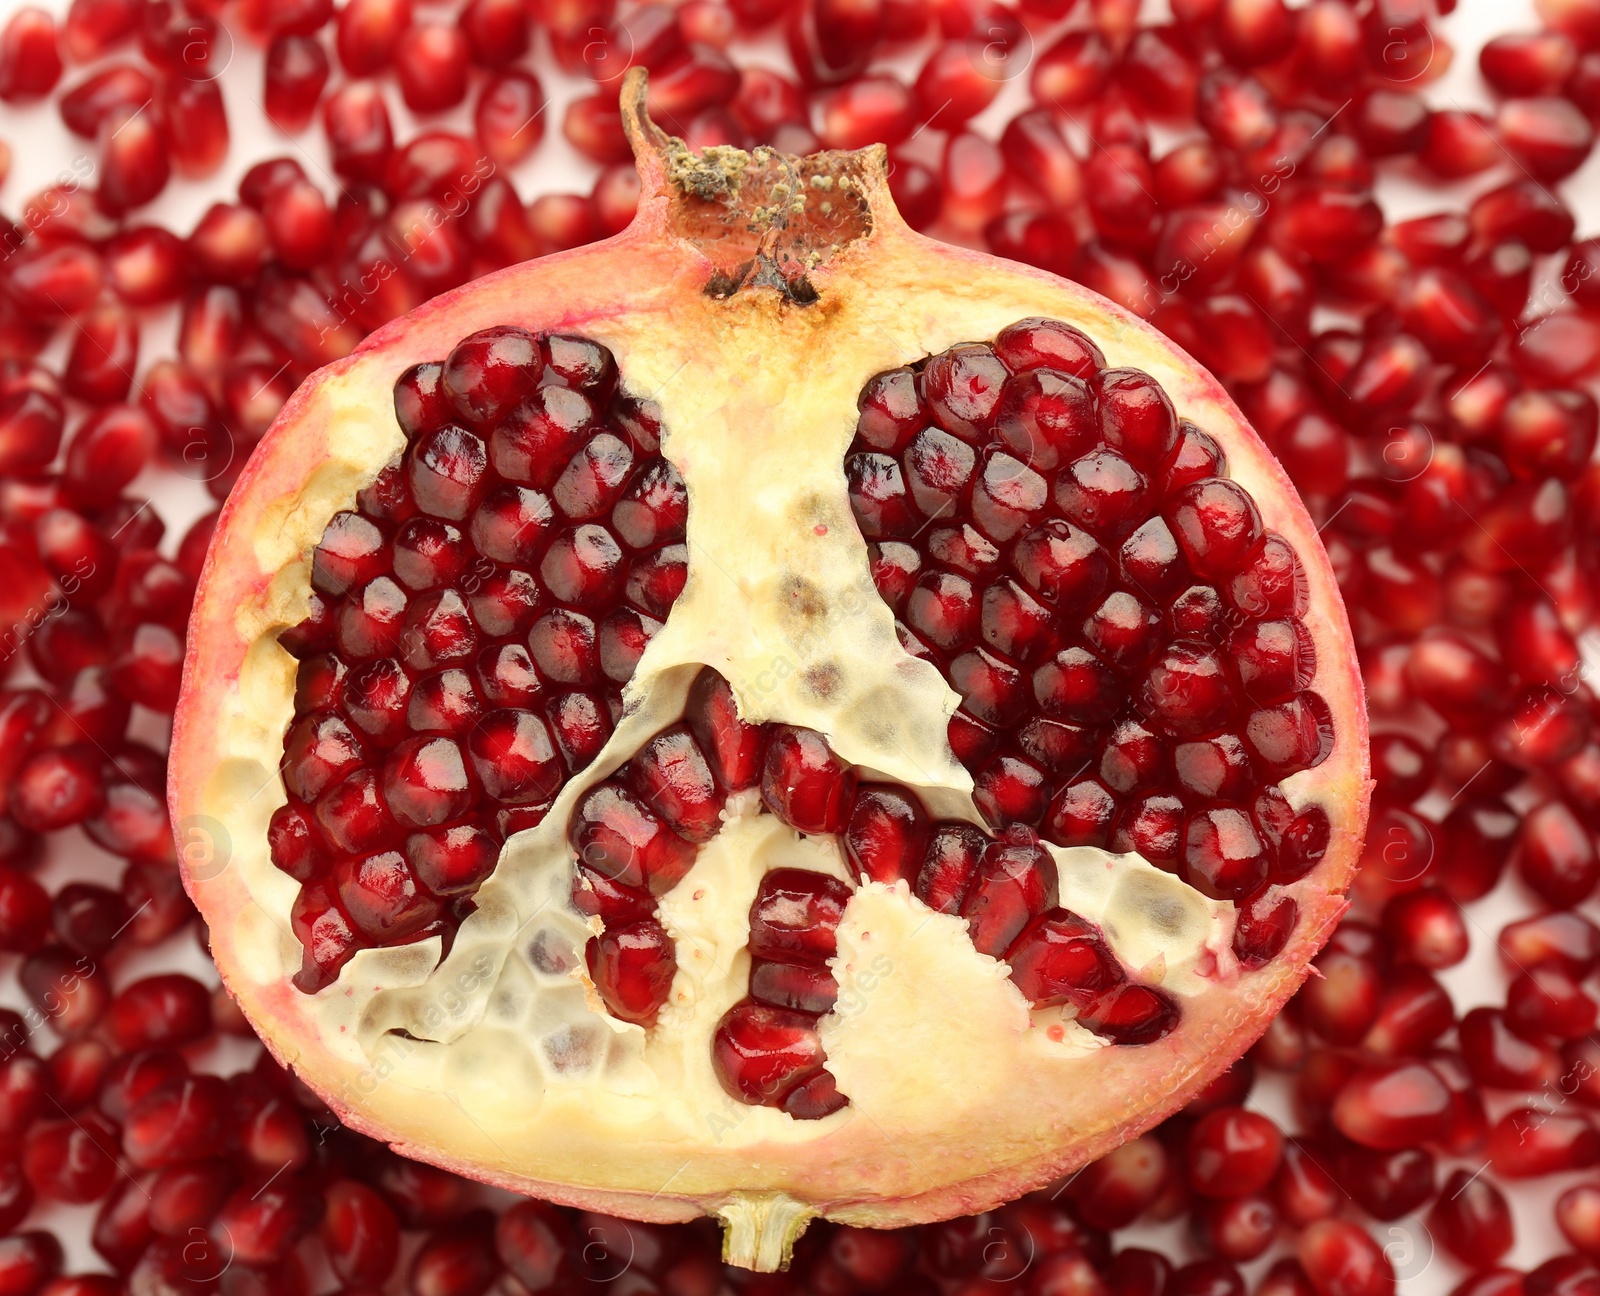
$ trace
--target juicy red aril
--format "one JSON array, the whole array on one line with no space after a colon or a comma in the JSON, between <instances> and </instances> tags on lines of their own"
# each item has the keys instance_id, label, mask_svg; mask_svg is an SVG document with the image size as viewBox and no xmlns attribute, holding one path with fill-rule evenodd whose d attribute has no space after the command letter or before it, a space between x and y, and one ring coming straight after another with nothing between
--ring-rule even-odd
<instances>
[{"instance_id":1,"label":"juicy red aril","mask_svg":"<svg viewBox=\"0 0 1600 1296\"><path fill-rule=\"evenodd\" d=\"M823 1068L824 1058L813 1015L746 1001L729 1010L717 1027L713 1041L713 1059L719 1080L732 1096L749 1104L779 1107L800 1118L817 1118L844 1105L841 1097L831 1085L831 1077Z\"/></svg>"},{"instance_id":2,"label":"juicy red aril","mask_svg":"<svg viewBox=\"0 0 1600 1296\"><path fill-rule=\"evenodd\" d=\"M1586 977L1600 962L1600 928L1581 914L1564 911L1553 911L1508 924L1500 932L1498 945L1506 964L1513 969L1531 971L1550 965L1574 978Z\"/></svg>"},{"instance_id":3,"label":"juicy red aril","mask_svg":"<svg viewBox=\"0 0 1600 1296\"><path fill-rule=\"evenodd\" d=\"M81 1205L98 1200L108 1192L116 1175L116 1127L97 1113L80 1117L42 1122L30 1129L22 1148L23 1170L37 1193L45 1199Z\"/></svg>"},{"instance_id":4,"label":"juicy red aril","mask_svg":"<svg viewBox=\"0 0 1600 1296\"><path fill-rule=\"evenodd\" d=\"M1002 958L1033 919L1054 906L1057 896L1057 878L1054 858L1038 844L1038 838L1026 828L1013 828L986 849L963 899L961 914L967 921L970 936L979 952Z\"/></svg>"},{"instance_id":5,"label":"juicy red aril","mask_svg":"<svg viewBox=\"0 0 1600 1296\"><path fill-rule=\"evenodd\" d=\"M894 788L866 786L858 792L845 833L845 849L852 863L862 876L878 881L891 883L902 876L911 881L921 863L929 828L919 804L910 796Z\"/></svg>"},{"instance_id":6,"label":"juicy red aril","mask_svg":"<svg viewBox=\"0 0 1600 1296\"><path fill-rule=\"evenodd\" d=\"M587 955L589 972L611 1012L622 1020L650 1026L667 998L676 965L672 942L660 924L649 918L635 923L609 928L600 936L590 940Z\"/></svg>"},{"instance_id":7,"label":"juicy red aril","mask_svg":"<svg viewBox=\"0 0 1600 1296\"><path fill-rule=\"evenodd\" d=\"M1514 1229L1509 1205L1499 1190L1485 1178L1457 1169L1447 1180L1437 1202L1426 1218L1429 1229L1452 1254L1475 1268L1486 1268L1497 1263L1514 1243Z\"/></svg>"},{"instance_id":8,"label":"juicy red aril","mask_svg":"<svg viewBox=\"0 0 1600 1296\"><path fill-rule=\"evenodd\" d=\"M1433 1069L1420 1062L1409 1062L1385 1069L1368 1068L1357 1072L1341 1087L1332 1111L1334 1124L1343 1135L1364 1146L1383 1149L1399 1148L1436 1140L1447 1129L1452 1113L1451 1094Z\"/></svg>"},{"instance_id":9,"label":"juicy red aril","mask_svg":"<svg viewBox=\"0 0 1600 1296\"><path fill-rule=\"evenodd\" d=\"M681 482L656 453L658 433L645 434L637 402L613 396L617 370L604 349L577 337L540 337L509 325L470 335L441 361L413 366L394 386L395 414L410 446L350 508L333 516L312 555L310 584L323 610L283 639L301 653L296 718L285 738L284 785L291 799L274 815L268 837L275 863L305 885L294 924L308 948L302 987L317 989L362 945L449 936L464 911L455 904L488 877L507 832L536 823L568 777L590 761L606 738L638 654L609 649L618 616L655 627L680 588L662 551L681 539L687 504ZM637 1019L670 980L671 945L642 939L598 950L623 983L650 987L617 1000ZM701 786L687 787L670 761L647 790L678 816L674 824L703 840L711 766L703 761ZM593 485L596 443L618 471L599 493ZM261 198L269 213L296 182L290 176ZM325 615L332 636L312 628ZM684 864L656 866L679 877ZM583 525L563 533L563 518Z\"/></svg>"},{"instance_id":10,"label":"juicy red aril","mask_svg":"<svg viewBox=\"0 0 1600 1296\"><path fill-rule=\"evenodd\" d=\"M1089 1008L1100 994L1125 980L1124 973L1098 931L1062 909L1043 914L1025 930L1008 957L1013 979L1026 998L1039 1007L1068 1003L1080 1008Z\"/></svg>"},{"instance_id":11,"label":"juicy red aril","mask_svg":"<svg viewBox=\"0 0 1600 1296\"><path fill-rule=\"evenodd\" d=\"M589 792L580 802L567 833L580 860L592 870L630 887L647 886L656 893L667 891L687 872L694 859L694 848L667 827L623 785L607 781Z\"/></svg>"},{"instance_id":12,"label":"juicy red aril","mask_svg":"<svg viewBox=\"0 0 1600 1296\"><path fill-rule=\"evenodd\" d=\"M1461 1020L1458 1031L1461 1052L1474 1079L1482 1086L1530 1093L1554 1081L1560 1070L1559 1056L1551 1046L1541 1041L1527 1039L1510 1030L1503 1010L1485 1007L1471 1009Z\"/></svg>"},{"instance_id":13,"label":"juicy red aril","mask_svg":"<svg viewBox=\"0 0 1600 1296\"><path fill-rule=\"evenodd\" d=\"M821 735L814 731L779 725L768 742L762 781L762 800L782 821L804 833L840 833L847 827L855 781L854 772L834 755Z\"/></svg>"},{"instance_id":14,"label":"juicy red aril","mask_svg":"<svg viewBox=\"0 0 1600 1296\"><path fill-rule=\"evenodd\" d=\"M264 69L265 81L263 103L268 116L280 128L292 134L302 130L310 123L329 75L329 62L323 47L318 41L305 36L283 35L275 39L269 47Z\"/></svg>"},{"instance_id":15,"label":"juicy red aril","mask_svg":"<svg viewBox=\"0 0 1600 1296\"><path fill-rule=\"evenodd\" d=\"M1593 1030L1600 1012L1600 1005L1572 978L1558 968L1547 967L1530 970L1515 977L1508 988L1505 1021L1512 1030L1531 1039L1546 1037L1560 1040L1582 1038Z\"/></svg>"},{"instance_id":16,"label":"juicy red aril","mask_svg":"<svg viewBox=\"0 0 1600 1296\"><path fill-rule=\"evenodd\" d=\"M764 875L750 914L750 950L756 958L789 962L825 963L836 952L834 935L850 893L848 886L826 875L798 869L779 869Z\"/></svg>"},{"instance_id":17,"label":"juicy red aril","mask_svg":"<svg viewBox=\"0 0 1600 1296\"><path fill-rule=\"evenodd\" d=\"M1187 1154L1191 1186L1207 1197L1246 1197L1264 1187L1278 1168L1284 1143L1280 1132L1267 1117L1236 1107L1223 1107L1203 1115L1190 1133Z\"/></svg>"},{"instance_id":18,"label":"juicy red aril","mask_svg":"<svg viewBox=\"0 0 1600 1296\"><path fill-rule=\"evenodd\" d=\"M1587 1116L1579 1113L1551 1112L1525 1107L1509 1111L1496 1122L1490 1132L1488 1150L1495 1172L1506 1179L1542 1176L1591 1167L1600 1162L1600 1131Z\"/></svg>"}]
</instances>

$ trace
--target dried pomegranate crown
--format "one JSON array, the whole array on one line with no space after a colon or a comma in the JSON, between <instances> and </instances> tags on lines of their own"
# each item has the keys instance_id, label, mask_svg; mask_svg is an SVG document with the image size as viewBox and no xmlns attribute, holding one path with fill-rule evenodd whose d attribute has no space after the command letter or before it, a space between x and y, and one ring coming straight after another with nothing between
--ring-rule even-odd
<instances>
[{"instance_id":1,"label":"dried pomegranate crown","mask_svg":"<svg viewBox=\"0 0 1600 1296\"><path fill-rule=\"evenodd\" d=\"M651 1220L720 1215L734 1263L775 1268L810 1217L889 1226L983 1209L1081 1165L1170 1113L1243 1051L1296 986L1340 911L1365 820L1367 752L1354 649L1327 561L1289 483L1214 381L1161 336L1075 284L914 235L889 203L882 149L804 157L687 148L650 124L637 71L623 94L644 188L636 222L610 242L509 269L434 300L311 379L287 405L227 503L200 587L174 740L171 798L179 831L227 848L189 853L187 876L225 979L268 1044L353 1125L419 1157L536 1195Z\"/></svg>"}]
</instances>

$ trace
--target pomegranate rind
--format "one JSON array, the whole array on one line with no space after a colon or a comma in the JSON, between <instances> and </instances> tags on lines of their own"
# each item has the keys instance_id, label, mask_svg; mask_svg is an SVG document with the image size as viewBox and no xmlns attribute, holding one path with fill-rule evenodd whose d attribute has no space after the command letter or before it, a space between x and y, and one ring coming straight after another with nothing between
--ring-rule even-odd
<instances>
[{"instance_id":1,"label":"pomegranate rind","mask_svg":"<svg viewBox=\"0 0 1600 1296\"><path fill-rule=\"evenodd\" d=\"M723 301L698 293L716 267L705 251L676 235L674 196L660 155L640 159L646 194L633 225L610 241L504 270L439 298L377 332L352 355L312 376L286 405L226 503L199 584L172 744L169 800L187 888L209 925L212 951L225 982L271 1052L300 1075L348 1125L406 1154L498 1186L572 1205L658 1222L721 1214L734 1228L733 1259L770 1268L785 1261L788 1242L813 1214L857 1225L896 1227L987 1209L1075 1170L1176 1111L1255 1040L1298 985L1341 914L1362 841L1369 793L1365 712L1352 641L1329 563L1288 479L1217 382L1163 336L1105 299L1049 274L923 238L901 223L887 197L881 149L846 157L873 213L870 231L834 248L808 272L818 303L799 307L772 289L744 289ZM361 992L350 971L320 995L305 996L287 980L299 954L286 920L298 884L271 867L264 845L267 820L282 798L275 767L296 668L274 636L304 615L309 554L326 524L404 443L389 413L392 382L410 364L444 356L462 335L500 323L584 334L613 348L624 375L685 369L740 375L751 365L789 385L799 417L853 424L853 400L832 408L871 375L1036 314L1083 327L1114 364L1140 366L1161 381L1177 408L1224 444L1232 475L1254 496L1266 526L1288 538L1305 568L1319 669L1313 685L1329 705L1337 736L1327 760L1284 784L1292 802L1320 802L1331 818L1331 846L1315 870L1285 890L1298 901L1301 919L1284 953L1258 971L1234 972L1184 1001L1180 1028L1153 1045L1099 1048L1006 1073L1003 1099L955 1122L914 1129L887 1127L850 1109L778 1138L728 1138L712 1117L726 1108L708 1094L703 1138L660 1137L626 1114L548 1101L517 1126L486 1128L422 1066L349 1056L350 1021L338 1012ZM675 426L670 388L659 395L669 429ZM835 506L848 509L841 464ZM930 1058L926 1084L947 1083ZM730 385L730 417L738 416L737 378Z\"/></svg>"}]
</instances>

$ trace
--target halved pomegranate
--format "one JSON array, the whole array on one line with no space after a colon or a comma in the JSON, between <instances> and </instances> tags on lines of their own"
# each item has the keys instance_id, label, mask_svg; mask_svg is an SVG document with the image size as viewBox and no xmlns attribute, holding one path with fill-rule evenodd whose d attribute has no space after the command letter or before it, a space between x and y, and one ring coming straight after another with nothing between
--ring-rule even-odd
<instances>
[{"instance_id":1,"label":"halved pomegranate","mask_svg":"<svg viewBox=\"0 0 1600 1296\"><path fill-rule=\"evenodd\" d=\"M427 1161L557 1201L658 1221L721 1216L733 1263L773 1269L811 1217L886 1227L985 1209L1084 1164L1177 1110L1259 1036L1333 926L1359 852L1368 799L1366 731L1354 650L1327 558L1287 479L1213 379L1150 327L1073 283L915 235L889 202L883 149L803 157L687 147L650 124L639 71L623 90L643 190L634 224L608 242L510 269L433 300L308 381L285 407L227 502L200 585L173 742L171 800L187 874L224 978L264 1040L353 1126Z\"/></svg>"}]
</instances>

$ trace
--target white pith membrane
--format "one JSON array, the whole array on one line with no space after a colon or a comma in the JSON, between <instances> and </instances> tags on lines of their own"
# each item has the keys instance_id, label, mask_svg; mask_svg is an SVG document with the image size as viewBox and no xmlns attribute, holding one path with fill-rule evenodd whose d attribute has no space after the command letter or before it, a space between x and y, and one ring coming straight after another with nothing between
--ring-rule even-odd
<instances>
[{"instance_id":1,"label":"white pith membrane","mask_svg":"<svg viewBox=\"0 0 1600 1296\"><path fill-rule=\"evenodd\" d=\"M810 1216L888 1225L978 1210L1079 1165L1159 1118L1228 1063L1265 1025L1336 918L1365 817L1366 752L1353 653L1325 559L1280 473L1216 385L1160 336L1073 284L925 241L898 224L870 155L841 172L873 202L873 228L809 268L819 301L802 306L760 285L720 298L690 292L713 262L666 226L668 156L645 151L640 222L616 241L490 276L376 335L360 353L320 374L290 403L228 507L201 591L174 747L173 811L180 838L214 843L185 861L223 975L270 1046L355 1126L416 1155L513 1188L649 1219L723 1215L734 1262L774 1268ZM1176 996L1184 1017L1173 1035L1148 1046L1108 1046L1057 1009L1031 1010L998 961L974 952L961 919L932 914L901 885L858 888L839 931L839 1007L820 1026L831 1069L850 1105L815 1122L728 1098L712 1071L710 1035L725 1010L747 994L747 916L760 876L777 866L848 874L837 842L802 838L742 796L657 915L677 944L678 971L668 1005L648 1032L607 1015L581 971L589 926L571 907L567 821L580 796L681 715L688 686L704 664L730 681L743 718L813 727L864 774L916 790L932 817L981 821L944 732L959 699L935 669L901 649L850 510L843 469L861 387L872 375L1040 314L1083 328L1114 365L1141 367L1162 383L1180 414L1223 441L1230 472L1300 555L1312 593L1305 620L1320 647L1314 689L1334 713L1337 740L1326 762L1281 784L1292 805L1323 804L1334 836L1322 865L1286 889L1302 915L1287 950L1262 970L1241 972L1230 950L1235 911L1136 857L1057 847L1061 906L1098 925L1131 974ZM624 693L628 709L598 760L569 782L540 826L511 838L442 963L438 939L355 954L332 987L308 997L288 984L302 957L288 919L299 885L270 862L265 825L285 796L277 772L297 667L276 636L305 616L310 555L326 524L406 443L391 413L391 385L409 364L443 358L462 335L500 323L582 334L614 352L625 389L660 405L665 453L689 487L689 581ZM591 296L621 283L623 301L592 307Z\"/></svg>"}]
</instances>

